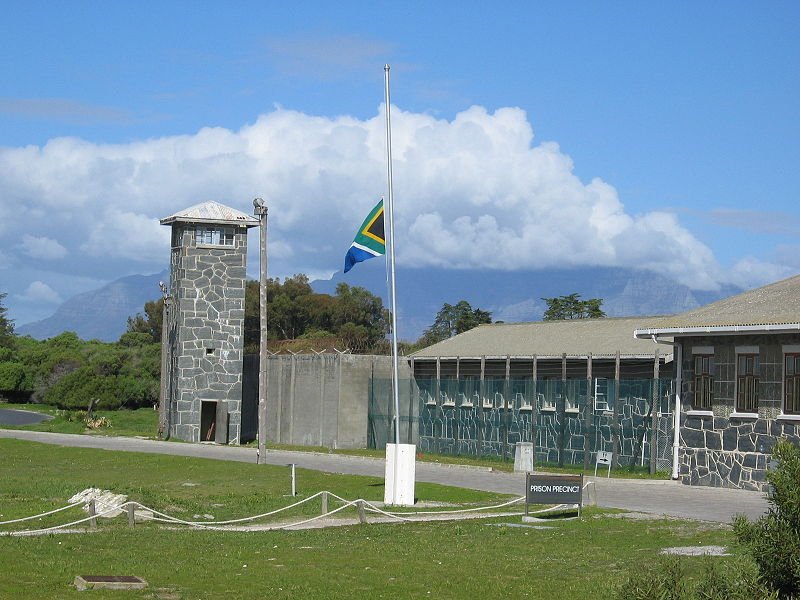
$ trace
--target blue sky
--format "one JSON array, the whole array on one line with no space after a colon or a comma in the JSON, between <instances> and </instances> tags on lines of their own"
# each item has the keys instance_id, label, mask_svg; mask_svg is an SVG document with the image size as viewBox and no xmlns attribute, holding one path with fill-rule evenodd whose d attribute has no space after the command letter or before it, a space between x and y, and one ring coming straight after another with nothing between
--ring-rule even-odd
<instances>
[{"instance_id":1,"label":"blue sky","mask_svg":"<svg viewBox=\"0 0 800 600\"><path fill-rule=\"evenodd\" d=\"M138 2L3 2L0 37L0 287L18 324L49 315L61 300L125 274L157 272L167 264L168 242L156 219L198 202L214 199L249 212L252 196L265 196L274 219L271 271L282 276L301 271L324 277L337 269L357 225L385 189L377 142L383 97L383 63L392 65L399 245L407 239L400 263L469 269L481 266L509 269L596 264L644 267L664 272L699 289L731 283L750 287L800 271L798 185L800 68L800 3L688 3L396 3Z\"/></svg>"}]
</instances>

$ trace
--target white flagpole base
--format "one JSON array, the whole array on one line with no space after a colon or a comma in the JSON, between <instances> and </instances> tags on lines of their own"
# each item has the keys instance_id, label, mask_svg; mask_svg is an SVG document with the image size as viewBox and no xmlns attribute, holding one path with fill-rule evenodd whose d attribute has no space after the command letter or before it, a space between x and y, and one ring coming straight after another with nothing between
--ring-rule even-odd
<instances>
[{"instance_id":1,"label":"white flagpole base","mask_svg":"<svg viewBox=\"0 0 800 600\"><path fill-rule=\"evenodd\" d=\"M415 502L415 460L416 446L412 444L397 444L387 443L386 448L385 479L385 487L384 504L398 506L413 506Z\"/></svg>"}]
</instances>

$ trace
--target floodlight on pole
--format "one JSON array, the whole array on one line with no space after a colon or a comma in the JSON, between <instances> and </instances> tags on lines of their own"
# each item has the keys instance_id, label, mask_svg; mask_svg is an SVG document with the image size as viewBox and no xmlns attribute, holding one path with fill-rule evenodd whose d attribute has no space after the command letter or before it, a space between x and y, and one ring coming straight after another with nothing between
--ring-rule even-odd
<instances>
[{"instance_id":1,"label":"floodlight on pole","mask_svg":"<svg viewBox=\"0 0 800 600\"><path fill-rule=\"evenodd\" d=\"M259 374L258 397L258 464L266 464L267 396L267 361L268 357L267 342L267 221L268 209L265 202L261 197L253 199L254 213L260 220L260 238L259 249L260 253L259 302L260 314L259 321L260 325L259 348Z\"/></svg>"}]
</instances>

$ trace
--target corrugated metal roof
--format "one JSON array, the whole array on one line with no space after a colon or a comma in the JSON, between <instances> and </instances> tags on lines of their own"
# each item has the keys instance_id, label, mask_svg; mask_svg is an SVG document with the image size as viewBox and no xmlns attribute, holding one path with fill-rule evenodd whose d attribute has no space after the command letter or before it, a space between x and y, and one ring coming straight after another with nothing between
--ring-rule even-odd
<instances>
[{"instance_id":1,"label":"corrugated metal roof","mask_svg":"<svg viewBox=\"0 0 800 600\"><path fill-rule=\"evenodd\" d=\"M619 351L622 357L653 357L657 348L659 355L671 357L673 348L663 345L658 345L649 340L640 340L633 337L634 326L642 321L641 317L585 319L483 325L423 349L413 354L414 358L502 356L536 357L559 356L565 353L570 356L612 357Z\"/></svg>"},{"instance_id":2,"label":"corrugated metal roof","mask_svg":"<svg viewBox=\"0 0 800 600\"><path fill-rule=\"evenodd\" d=\"M739 327L772 329L781 325L800 325L800 276L795 276L787 279L706 305L696 309L675 315L650 319L638 318L635 329L639 332L658 330L672 330L700 328L724 328L731 329Z\"/></svg>"},{"instance_id":3,"label":"corrugated metal roof","mask_svg":"<svg viewBox=\"0 0 800 600\"><path fill-rule=\"evenodd\" d=\"M160 220L161 225L167 225L176 222L191 222L254 227L259 225L259 220L253 216L213 201L209 201L192 206Z\"/></svg>"}]
</instances>

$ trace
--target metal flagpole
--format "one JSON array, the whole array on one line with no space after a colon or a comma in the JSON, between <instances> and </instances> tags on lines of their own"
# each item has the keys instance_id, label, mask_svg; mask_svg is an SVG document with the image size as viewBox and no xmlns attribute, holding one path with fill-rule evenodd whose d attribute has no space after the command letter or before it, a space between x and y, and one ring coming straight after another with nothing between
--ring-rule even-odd
<instances>
[{"instance_id":1,"label":"metal flagpole","mask_svg":"<svg viewBox=\"0 0 800 600\"><path fill-rule=\"evenodd\" d=\"M387 160L388 190L388 201L385 212L388 216L389 267L390 279L390 305L392 325L392 383L394 403L395 444L400 445L399 393L399 378L397 322L395 267L395 241L393 211L393 195L390 104L389 78L390 66L386 63L384 67L385 75L385 100L386 122ZM396 476L394 489L396 494ZM397 463L395 460L395 472Z\"/></svg>"}]
</instances>

